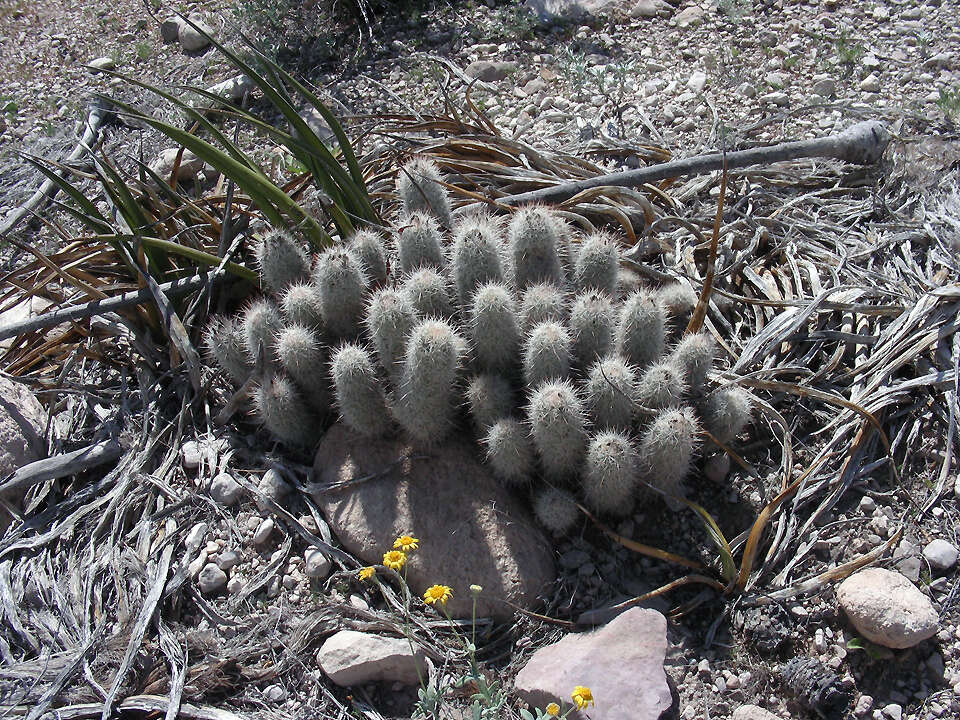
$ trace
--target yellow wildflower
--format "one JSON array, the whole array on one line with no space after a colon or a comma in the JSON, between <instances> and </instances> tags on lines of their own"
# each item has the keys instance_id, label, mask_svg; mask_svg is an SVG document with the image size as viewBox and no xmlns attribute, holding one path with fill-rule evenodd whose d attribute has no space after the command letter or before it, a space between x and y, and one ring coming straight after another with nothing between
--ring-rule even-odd
<instances>
[{"instance_id":1,"label":"yellow wildflower","mask_svg":"<svg viewBox=\"0 0 960 720\"><path fill-rule=\"evenodd\" d=\"M545 711L547 715L551 716L555 716L559 715L560 710L560 706L556 703L551 702L546 706Z\"/></svg>"},{"instance_id":2,"label":"yellow wildflower","mask_svg":"<svg viewBox=\"0 0 960 720\"><path fill-rule=\"evenodd\" d=\"M363 581L367 580L373 576L376 572L374 567L368 566L360 569L357 576L359 580Z\"/></svg>"},{"instance_id":3,"label":"yellow wildflower","mask_svg":"<svg viewBox=\"0 0 960 720\"><path fill-rule=\"evenodd\" d=\"M395 540L393 546L394 550L399 550L405 553L408 553L418 548L419 541L418 539L408 535L402 535Z\"/></svg>"},{"instance_id":4,"label":"yellow wildflower","mask_svg":"<svg viewBox=\"0 0 960 720\"><path fill-rule=\"evenodd\" d=\"M398 572L403 567L407 559L407 556L404 552L396 550L387 551L383 556L383 565Z\"/></svg>"},{"instance_id":5,"label":"yellow wildflower","mask_svg":"<svg viewBox=\"0 0 960 720\"><path fill-rule=\"evenodd\" d=\"M582 709L588 705L594 704L594 700L591 692L589 688L584 686L576 686L571 695L572 699L578 710Z\"/></svg>"},{"instance_id":6,"label":"yellow wildflower","mask_svg":"<svg viewBox=\"0 0 960 720\"><path fill-rule=\"evenodd\" d=\"M434 585L426 590L423 597L426 603L432 605L436 603L442 606L452 597L452 590L449 586L441 585Z\"/></svg>"}]
</instances>

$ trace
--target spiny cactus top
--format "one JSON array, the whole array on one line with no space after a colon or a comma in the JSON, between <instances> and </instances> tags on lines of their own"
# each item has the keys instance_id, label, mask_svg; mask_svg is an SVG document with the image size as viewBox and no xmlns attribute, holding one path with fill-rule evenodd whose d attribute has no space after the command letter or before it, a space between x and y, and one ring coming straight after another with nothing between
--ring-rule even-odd
<instances>
[{"instance_id":1,"label":"spiny cactus top","mask_svg":"<svg viewBox=\"0 0 960 720\"><path fill-rule=\"evenodd\" d=\"M684 492L682 484L705 428L720 443L732 442L750 421L750 395L737 387L711 388L709 374L716 349L709 334L682 335L697 300L690 286L644 287L638 275L623 266L617 239L601 233L578 239L564 222L544 207L521 209L507 222L484 215L453 216L440 174L433 162L416 159L397 176L403 211L388 237L366 229L310 258L286 232L273 234L256 249L267 295L250 303L239 319L215 318L206 337L210 353L237 385L246 382L261 351L265 372L253 398L264 425L285 444L304 447L321 435L323 421L337 415L356 432L370 436L401 435L419 447L436 444L452 433L471 433L479 452L499 479L515 487L532 486L537 517L554 533L568 532L579 518L578 501L594 511L615 516L652 499L647 487L675 496Z\"/></svg>"}]
</instances>

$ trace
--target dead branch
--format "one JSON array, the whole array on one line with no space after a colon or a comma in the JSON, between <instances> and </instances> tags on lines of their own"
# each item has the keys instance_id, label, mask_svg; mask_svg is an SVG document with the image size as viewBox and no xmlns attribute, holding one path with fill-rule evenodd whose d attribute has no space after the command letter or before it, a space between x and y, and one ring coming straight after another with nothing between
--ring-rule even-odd
<instances>
[{"instance_id":1,"label":"dead branch","mask_svg":"<svg viewBox=\"0 0 960 720\"><path fill-rule=\"evenodd\" d=\"M782 143L776 145L726 153L727 169L737 169L759 164L766 164L804 158L836 158L853 164L870 165L879 160L890 140L890 134L882 123L875 121L866 121L854 125L840 133L823 138ZM650 182L688 175L702 174L722 169L724 165L724 153L713 153L673 161L639 169L608 174L582 180L558 184L554 186L496 199L499 204L514 206L540 202L559 203L567 200L586 190L602 186L637 187Z\"/></svg>"},{"instance_id":2,"label":"dead branch","mask_svg":"<svg viewBox=\"0 0 960 720\"><path fill-rule=\"evenodd\" d=\"M120 445L114 440L110 439L70 452L32 462L17 469L5 480L0 483L0 493L10 490L27 488L43 482L79 473L117 459L123 453Z\"/></svg>"}]
</instances>

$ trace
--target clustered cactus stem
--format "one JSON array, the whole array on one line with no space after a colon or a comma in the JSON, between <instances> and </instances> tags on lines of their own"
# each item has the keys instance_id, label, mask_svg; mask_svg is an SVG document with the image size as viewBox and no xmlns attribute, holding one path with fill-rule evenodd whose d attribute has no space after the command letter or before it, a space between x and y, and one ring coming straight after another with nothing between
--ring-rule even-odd
<instances>
[{"instance_id":1,"label":"clustered cactus stem","mask_svg":"<svg viewBox=\"0 0 960 720\"><path fill-rule=\"evenodd\" d=\"M214 318L205 337L209 353L238 386L256 374L255 407L265 426L285 444L306 447L320 435L319 426L334 410L353 431L370 438L399 434L419 446L434 446L455 431L473 433L494 476L512 488L529 488L536 517L554 535L570 532L581 516L577 502L597 513L619 517L660 495L680 496L704 428L720 444L732 443L751 421L751 395L734 384L718 388L710 384L716 344L708 333L683 334L698 298L686 282L651 288L622 263L618 241L600 232L578 239L560 216L543 207L521 208L506 223L485 214L453 214L440 171L430 159L414 158L399 173L396 186L403 206L388 241L375 230L362 229L311 258L289 232L267 232L255 249L267 295L249 304L238 319Z\"/></svg>"}]
</instances>

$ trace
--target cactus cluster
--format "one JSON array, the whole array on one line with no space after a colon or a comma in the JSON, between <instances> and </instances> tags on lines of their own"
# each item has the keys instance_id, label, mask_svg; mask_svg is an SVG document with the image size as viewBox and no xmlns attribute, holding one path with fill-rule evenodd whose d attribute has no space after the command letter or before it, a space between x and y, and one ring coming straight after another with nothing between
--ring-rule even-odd
<instances>
[{"instance_id":1,"label":"cactus cluster","mask_svg":"<svg viewBox=\"0 0 960 720\"><path fill-rule=\"evenodd\" d=\"M264 424L284 443L310 445L335 413L355 431L372 438L399 432L420 446L438 443L455 431L472 433L493 473L506 484L531 489L534 512L546 528L560 536L579 520L578 501L597 514L624 515L654 491L677 496L703 436L728 444L746 427L751 411L749 395L735 386L711 390L709 374L714 361L715 343L707 333L682 334L697 300L688 284L647 288L636 273L622 267L617 239L601 233L577 239L559 215L538 206L517 211L506 223L491 215L454 215L439 171L433 162L418 157L398 173L397 188L403 206L389 238L365 229L311 258L289 234L272 232L261 239L256 255L268 296L252 302L238 319L215 318L209 332L210 353L237 385L261 371L254 404Z\"/></svg>"}]
</instances>

